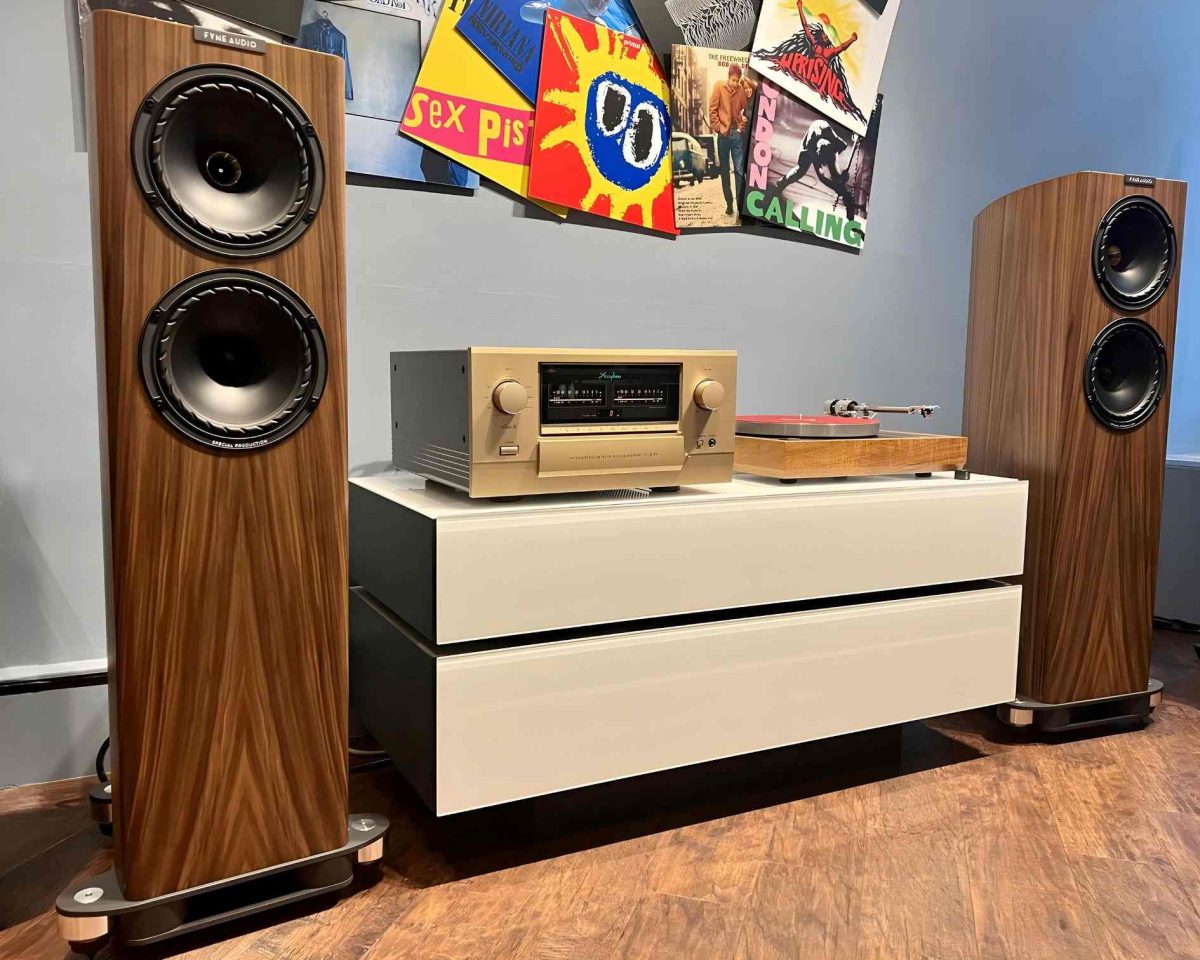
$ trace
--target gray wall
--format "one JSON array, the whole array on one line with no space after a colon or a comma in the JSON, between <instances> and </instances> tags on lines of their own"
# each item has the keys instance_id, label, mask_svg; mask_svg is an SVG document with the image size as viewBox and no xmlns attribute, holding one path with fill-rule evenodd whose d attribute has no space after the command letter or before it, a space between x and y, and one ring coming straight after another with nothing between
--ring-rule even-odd
<instances>
[{"instance_id":1,"label":"gray wall","mask_svg":"<svg viewBox=\"0 0 1200 960\"><path fill-rule=\"evenodd\" d=\"M688 236L674 242L618 229L552 222L485 188L472 198L357 186L350 188L350 459L356 469L389 458L386 352L393 349L509 344L735 347L741 354L739 408L748 411L801 410L834 395L943 404L933 427L948 432L959 428L972 217L989 200L1030 181L1078 169L1125 170L1200 180L1200 154L1190 138L1200 76L1191 47L1200 13L1189 0L1159 0L1152 15L1134 19L1119 0L904 0L883 81L886 99L867 247L861 256L756 236ZM76 152L75 102L68 36L68 3L11 4L10 42L0 63L0 109L9 147L0 153L0 328L6 349L0 384L0 669L104 656L95 372L85 155ZM0 738L0 784L84 772L82 758L104 734L93 692L58 695L83 707L50 709L35 695L11 699L0 713L4 729L37 730L35 741ZM1171 449L1200 451L1200 376L1200 339L1189 275L1200 266L1187 246Z\"/></svg>"},{"instance_id":2,"label":"gray wall","mask_svg":"<svg viewBox=\"0 0 1200 960\"><path fill-rule=\"evenodd\" d=\"M1166 618L1200 624L1200 592L1196 589L1200 581L1200 454L1190 457L1176 457L1168 459L1164 485L1163 522L1156 593L1155 614Z\"/></svg>"}]
</instances>

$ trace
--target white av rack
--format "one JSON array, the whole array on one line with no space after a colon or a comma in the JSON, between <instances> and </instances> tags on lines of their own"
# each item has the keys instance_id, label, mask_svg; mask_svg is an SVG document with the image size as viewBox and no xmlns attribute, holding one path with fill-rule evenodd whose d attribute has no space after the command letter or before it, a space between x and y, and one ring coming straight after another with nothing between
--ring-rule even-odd
<instances>
[{"instance_id":1,"label":"white av rack","mask_svg":"<svg viewBox=\"0 0 1200 960\"><path fill-rule=\"evenodd\" d=\"M1002 581L1022 572L1027 485L992 477L868 478L783 485L756 477L671 493L574 495L494 503L467 498L400 473L351 482L351 698L359 717L437 814L447 814L623 777L1008 701L1014 697L1021 591Z\"/></svg>"}]
</instances>

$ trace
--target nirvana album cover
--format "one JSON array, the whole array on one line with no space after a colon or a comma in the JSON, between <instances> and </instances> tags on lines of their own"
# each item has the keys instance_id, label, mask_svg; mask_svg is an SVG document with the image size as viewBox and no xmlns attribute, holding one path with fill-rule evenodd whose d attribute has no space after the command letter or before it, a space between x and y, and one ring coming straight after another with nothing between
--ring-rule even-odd
<instances>
[{"instance_id":1,"label":"nirvana album cover","mask_svg":"<svg viewBox=\"0 0 1200 960\"><path fill-rule=\"evenodd\" d=\"M865 242L867 217L883 97L878 95L865 135L859 137L765 79L761 80L754 109L742 209L749 216L851 248L861 248Z\"/></svg>"},{"instance_id":2,"label":"nirvana album cover","mask_svg":"<svg viewBox=\"0 0 1200 960\"><path fill-rule=\"evenodd\" d=\"M536 100L545 14L549 8L600 24L616 32L640 37L637 20L627 0L473 0L459 22L458 30L531 104Z\"/></svg>"},{"instance_id":3,"label":"nirvana album cover","mask_svg":"<svg viewBox=\"0 0 1200 960\"><path fill-rule=\"evenodd\" d=\"M534 111L512 85L457 31L457 25L467 6L467 0L445 0L399 128L402 133L519 196L529 197L529 166ZM541 204L560 217L566 215L562 207Z\"/></svg>"},{"instance_id":4,"label":"nirvana album cover","mask_svg":"<svg viewBox=\"0 0 1200 960\"><path fill-rule=\"evenodd\" d=\"M680 230L737 226L740 221L738 211L744 177L746 150L756 85L748 67L749 59L747 52L674 45L671 74L671 156L676 225Z\"/></svg>"},{"instance_id":5,"label":"nirvana album cover","mask_svg":"<svg viewBox=\"0 0 1200 960\"><path fill-rule=\"evenodd\" d=\"M546 14L530 178L530 196L604 217L676 235L670 159L669 91L660 65L646 42L550 9Z\"/></svg>"},{"instance_id":6,"label":"nirvana album cover","mask_svg":"<svg viewBox=\"0 0 1200 960\"><path fill-rule=\"evenodd\" d=\"M764 0L752 48L751 65L759 74L859 135L865 134L870 112L874 103L900 0L869 4L863 0Z\"/></svg>"},{"instance_id":7,"label":"nirvana album cover","mask_svg":"<svg viewBox=\"0 0 1200 960\"><path fill-rule=\"evenodd\" d=\"M762 0L632 0L634 10L644 30L645 35L664 66L668 66L674 44L741 51L749 50Z\"/></svg>"}]
</instances>

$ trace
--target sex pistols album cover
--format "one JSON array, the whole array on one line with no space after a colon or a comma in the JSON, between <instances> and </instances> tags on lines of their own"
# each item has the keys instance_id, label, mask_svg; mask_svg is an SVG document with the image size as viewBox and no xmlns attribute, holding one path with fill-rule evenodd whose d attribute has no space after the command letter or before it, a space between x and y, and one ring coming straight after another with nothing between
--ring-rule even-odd
<instances>
[{"instance_id":1,"label":"sex pistols album cover","mask_svg":"<svg viewBox=\"0 0 1200 960\"><path fill-rule=\"evenodd\" d=\"M674 217L670 156L669 90L659 63L646 42L550 9L546 14L529 183L531 197L670 234L677 234Z\"/></svg>"},{"instance_id":2,"label":"sex pistols album cover","mask_svg":"<svg viewBox=\"0 0 1200 960\"><path fill-rule=\"evenodd\" d=\"M456 28L482 54L532 103L536 101L545 12L554 9L599 23L617 32L640 37L637 19L626 0L473 0Z\"/></svg>"},{"instance_id":3,"label":"sex pistols album cover","mask_svg":"<svg viewBox=\"0 0 1200 960\"><path fill-rule=\"evenodd\" d=\"M868 118L878 91L879 79L901 0L870 4L860 0L764 0L751 53L751 67L763 76L857 134L866 134Z\"/></svg>"},{"instance_id":4,"label":"sex pistols album cover","mask_svg":"<svg viewBox=\"0 0 1200 960\"><path fill-rule=\"evenodd\" d=\"M843 128L763 78L755 105L742 212L764 221L851 248L862 248L866 238L866 225L883 97L878 95L865 136L860 137Z\"/></svg>"},{"instance_id":5,"label":"sex pistols album cover","mask_svg":"<svg viewBox=\"0 0 1200 960\"><path fill-rule=\"evenodd\" d=\"M520 196L529 197L529 165L534 112L515 89L455 29L467 5L467 0L445 0L401 122L399 131ZM566 216L562 207L540 204L559 216Z\"/></svg>"},{"instance_id":6,"label":"sex pistols album cover","mask_svg":"<svg viewBox=\"0 0 1200 960\"><path fill-rule=\"evenodd\" d=\"M731 227L739 224L738 206L744 180L746 148L756 85L748 67L749 57L745 52L674 45L671 75L671 144L676 226L680 229Z\"/></svg>"}]
</instances>

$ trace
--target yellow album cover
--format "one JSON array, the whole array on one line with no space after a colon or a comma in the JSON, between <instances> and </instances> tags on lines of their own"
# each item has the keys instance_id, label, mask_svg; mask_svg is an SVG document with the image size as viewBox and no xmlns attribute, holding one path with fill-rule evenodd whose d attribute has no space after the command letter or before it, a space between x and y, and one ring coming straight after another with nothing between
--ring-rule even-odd
<instances>
[{"instance_id":1,"label":"yellow album cover","mask_svg":"<svg viewBox=\"0 0 1200 960\"><path fill-rule=\"evenodd\" d=\"M468 5L468 0L446 0L441 12L404 113L399 131L522 197L529 198L528 183L534 112L515 88L458 32L457 26ZM564 207L534 200L558 216L566 216Z\"/></svg>"}]
</instances>

